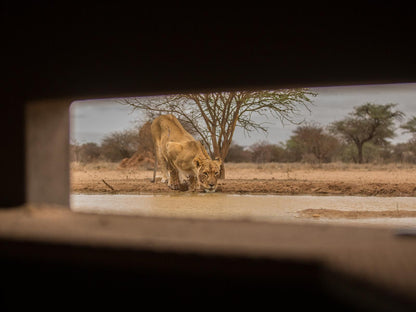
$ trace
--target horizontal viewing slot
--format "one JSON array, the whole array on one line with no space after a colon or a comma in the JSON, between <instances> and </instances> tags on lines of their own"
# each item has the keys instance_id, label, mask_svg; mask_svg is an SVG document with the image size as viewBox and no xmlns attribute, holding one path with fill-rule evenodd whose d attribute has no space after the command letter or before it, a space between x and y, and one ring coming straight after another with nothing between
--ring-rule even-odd
<instances>
[{"instance_id":1,"label":"horizontal viewing slot","mask_svg":"<svg viewBox=\"0 0 416 312\"><path fill-rule=\"evenodd\" d=\"M305 222L359 225L374 225L388 227L415 225L416 159L416 84L392 84L252 91L220 92L90 100L73 102L71 106L70 168L71 172L71 210L78 212L181 218L224 219L275 222Z\"/></svg>"}]
</instances>

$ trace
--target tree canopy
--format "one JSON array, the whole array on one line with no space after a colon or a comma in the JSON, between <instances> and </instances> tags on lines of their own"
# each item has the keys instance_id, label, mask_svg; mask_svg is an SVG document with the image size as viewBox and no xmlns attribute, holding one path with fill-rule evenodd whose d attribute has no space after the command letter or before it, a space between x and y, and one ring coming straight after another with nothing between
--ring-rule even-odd
<instances>
[{"instance_id":1,"label":"tree canopy","mask_svg":"<svg viewBox=\"0 0 416 312\"><path fill-rule=\"evenodd\" d=\"M405 130L405 132L412 134L414 137L416 134L416 116L414 116L408 120L405 124L401 125L401 128Z\"/></svg>"}]
</instances>

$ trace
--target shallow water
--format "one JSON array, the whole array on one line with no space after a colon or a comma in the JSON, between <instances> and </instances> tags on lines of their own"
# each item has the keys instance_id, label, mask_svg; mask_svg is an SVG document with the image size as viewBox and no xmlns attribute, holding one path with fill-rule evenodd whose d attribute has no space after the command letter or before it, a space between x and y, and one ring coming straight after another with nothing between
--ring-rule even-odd
<instances>
[{"instance_id":1,"label":"shallow water","mask_svg":"<svg viewBox=\"0 0 416 312\"><path fill-rule=\"evenodd\" d=\"M304 222L361 225L375 225L387 227L411 227L416 228L416 218L373 218L351 219L342 218L332 219L321 217L314 218L300 217L299 212L305 209L334 209L346 211L355 210L359 211L408 210L416 211L416 197L369 197L347 196L292 196L270 195L234 195L218 193L213 194L143 195L91 195L77 194L71 195L71 209L76 212L160 217L177 218L217 219L222 220L244 220L274 222Z\"/></svg>"}]
</instances>

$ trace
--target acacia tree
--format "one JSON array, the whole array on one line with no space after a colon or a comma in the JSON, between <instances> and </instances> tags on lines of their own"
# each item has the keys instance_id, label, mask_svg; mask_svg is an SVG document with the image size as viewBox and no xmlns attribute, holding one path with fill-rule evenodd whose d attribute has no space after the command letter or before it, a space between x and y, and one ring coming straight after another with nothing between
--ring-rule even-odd
<instances>
[{"instance_id":1,"label":"acacia tree","mask_svg":"<svg viewBox=\"0 0 416 312\"><path fill-rule=\"evenodd\" d=\"M370 141L376 145L382 145L387 143L386 139L394 137L394 121L402 119L404 115L401 111L393 109L398 105L391 103L383 105L371 103L366 103L358 107L355 107L354 111L350 113L348 117L340 121L337 121L331 124L330 128L332 132L338 134L348 142L355 144L357 151L357 155L356 162L361 163L363 162L363 145Z\"/></svg>"},{"instance_id":2,"label":"acacia tree","mask_svg":"<svg viewBox=\"0 0 416 312\"><path fill-rule=\"evenodd\" d=\"M405 124L401 125L401 128L405 130L406 133L408 133L412 134L413 138L413 140L416 136L416 116L414 116L408 120Z\"/></svg>"},{"instance_id":3,"label":"acacia tree","mask_svg":"<svg viewBox=\"0 0 416 312\"><path fill-rule=\"evenodd\" d=\"M129 105L135 109L144 110L151 118L161 114L173 114L187 127L191 127L212 156L225 159L228 153L236 127L242 127L247 134L253 130L267 132L267 123L257 122L253 117L258 116L265 116L272 119L278 119L282 122L287 121L295 124L303 108L309 109L312 97L316 96L316 93L308 89L285 89L281 90L217 92L194 94L184 94L156 97L127 98L122 100L122 103ZM226 176L222 165L221 176Z\"/></svg>"}]
</instances>

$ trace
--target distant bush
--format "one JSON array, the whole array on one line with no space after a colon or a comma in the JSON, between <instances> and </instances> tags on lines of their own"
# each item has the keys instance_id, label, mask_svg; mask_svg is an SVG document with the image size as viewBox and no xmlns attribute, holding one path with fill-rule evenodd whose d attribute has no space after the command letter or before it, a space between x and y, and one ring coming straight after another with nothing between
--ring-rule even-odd
<instances>
[{"instance_id":1,"label":"distant bush","mask_svg":"<svg viewBox=\"0 0 416 312\"><path fill-rule=\"evenodd\" d=\"M225 162L241 163L246 162L250 162L252 157L252 153L243 146L233 143L232 143L229 149Z\"/></svg>"},{"instance_id":2,"label":"distant bush","mask_svg":"<svg viewBox=\"0 0 416 312\"><path fill-rule=\"evenodd\" d=\"M233 143L230 147L225 162L230 163L254 163L258 164L271 163L305 163L313 165L333 162L354 163L359 163L356 145L350 142L341 141L335 136L330 134L326 129L315 123L306 123L296 128L290 138L284 143L275 144L265 141L260 141L248 147ZM99 161L120 162L132 158L141 162L145 161L146 166L150 168L154 160L154 148L151 133L151 121L147 121L142 126L132 129L111 133L102 140L101 144L91 143L80 144L73 142L70 146L70 159L75 162L88 163ZM394 145L388 142L369 142L364 145L362 151L362 162L376 164L393 163L416 163L416 135L407 142Z\"/></svg>"},{"instance_id":3,"label":"distant bush","mask_svg":"<svg viewBox=\"0 0 416 312\"><path fill-rule=\"evenodd\" d=\"M286 161L286 155L284 147L275 144L271 144L266 141L262 141L254 144L249 148L252 152L252 162L258 163L275 162L282 162Z\"/></svg>"},{"instance_id":4,"label":"distant bush","mask_svg":"<svg viewBox=\"0 0 416 312\"><path fill-rule=\"evenodd\" d=\"M293 132L293 134L287 143L288 161L300 161L310 163L326 163L332 161L341 145L340 141L334 136L326 132L324 128L314 123L309 123L298 127Z\"/></svg>"},{"instance_id":5,"label":"distant bush","mask_svg":"<svg viewBox=\"0 0 416 312\"><path fill-rule=\"evenodd\" d=\"M130 157L137 151L139 143L138 140L139 137L138 132L135 128L131 130L127 130L120 132L114 132L105 137L102 141L101 146L101 155L103 159L113 162L117 162Z\"/></svg>"},{"instance_id":6,"label":"distant bush","mask_svg":"<svg viewBox=\"0 0 416 312\"><path fill-rule=\"evenodd\" d=\"M99 160L101 156L101 149L99 145L95 143L90 142L80 145L75 143L70 145L70 160L72 161L85 163L94 162Z\"/></svg>"}]
</instances>

